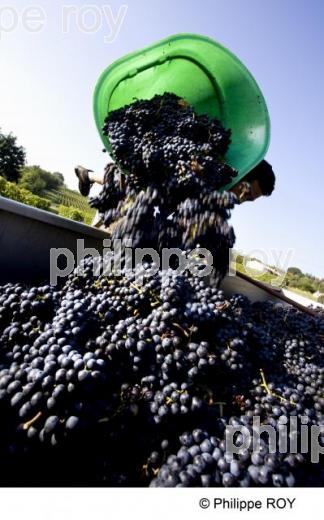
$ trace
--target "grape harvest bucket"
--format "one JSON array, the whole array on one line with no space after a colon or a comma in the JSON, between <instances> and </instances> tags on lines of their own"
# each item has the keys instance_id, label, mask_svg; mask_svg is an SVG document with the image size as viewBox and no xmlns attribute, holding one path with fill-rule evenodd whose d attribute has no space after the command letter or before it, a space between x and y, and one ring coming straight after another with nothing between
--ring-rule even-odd
<instances>
[{"instance_id":1,"label":"grape harvest bucket","mask_svg":"<svg viewBox=\"0 0 324 520\"><path fill-rule=\"evenodd\" d=\"M232 141L225 160L239 172L236 178L224 188L229 188L237 182L264 158L269 144L270 134L270 122L267 107L262 93L252 75L236 56L218 43L207 37L193 34L178 34L167 38L143 49L127 55L113 63L103 71L97 83L94 94L94 113L97 127L105 147L113 157L108 138L103 133L104 120L111 111L129 104L138 99L150 99L155 95L171 92L185 99L200 114L207 114L220 120L225 128L232 129Z\"/></svg>"}]
</instances>

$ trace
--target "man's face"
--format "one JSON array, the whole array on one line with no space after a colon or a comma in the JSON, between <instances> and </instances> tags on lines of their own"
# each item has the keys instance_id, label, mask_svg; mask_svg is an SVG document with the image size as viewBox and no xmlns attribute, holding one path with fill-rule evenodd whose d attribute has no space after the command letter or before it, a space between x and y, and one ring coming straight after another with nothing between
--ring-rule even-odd
<instances>
[{"instance_id":1,"label":"man's face","mask_svg":"<svg viewBox=\"0 0 324 520\"><path fill-rule=\"evenodd\" d=\"M258 181L255 180L250 183L243 180L235 186L231 190L238 198L241 203L248 201L253 201L262 196L262 193Z\"/></svg>"},{"instance_id":2,"label":"man's face","mask_svg":"<svg viewBox=\"0 0 324 520\"><path fill-rule=\"evenodd\" d=\"M263 194L260 187L259 183L257 180L253 180L251 184L251 197L249 200L253 201L262 196Z\"/></svg>"}]
</instances>

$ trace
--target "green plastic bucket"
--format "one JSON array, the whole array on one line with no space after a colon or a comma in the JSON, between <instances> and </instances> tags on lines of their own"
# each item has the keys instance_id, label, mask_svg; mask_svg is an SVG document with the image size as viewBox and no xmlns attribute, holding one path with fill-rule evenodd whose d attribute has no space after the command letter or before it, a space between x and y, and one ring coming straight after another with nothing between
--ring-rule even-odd
<instances>
[{"instance_id":1,"label":"green plastic bucket","mask_svg":"<svg viewBox=\"0 0 324 520\"><path fill-rule=\"evenodd\" d=\"M236 56L218 43L207 37L193 34L177 34L169 37L143 49L127 55L111 64L101 75L97 83L94 94L94 113L97 127L105 147L112 154L108 138L102 134L105 119L111 111L129 104L138 99L149 99L158 94L172 92L186 100L200 114L207 114L220 120L225 128L230 128L232 132L232 141L225 160L239 172L234 181L225 188L230 188L263 159L268 148L270 136L270 122L267 107L261 91L252 75Z\"/></svg>"}]
</instances>

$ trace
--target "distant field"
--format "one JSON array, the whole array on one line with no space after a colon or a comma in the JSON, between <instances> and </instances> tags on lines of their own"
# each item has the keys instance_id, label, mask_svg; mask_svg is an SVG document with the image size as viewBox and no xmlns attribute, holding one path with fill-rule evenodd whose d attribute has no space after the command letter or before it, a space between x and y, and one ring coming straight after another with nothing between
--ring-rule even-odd
<instances>
[{"instance_id":1,"label":"distant field","mask_svg":"<svg viewBox=\"0 0 324 520\"><path fill-rule=\"evenodd\" d=\"M269 273L262 274L260 275L256 270L254 274L253 271L246 272L246 271L242 264L236 263L236 269L237 271L247 275L256 280L270 284L275 277L273 274ZM316 298L314 297L312 293L291 286L286 285L284 280L282 287L286 289L299 295L314 301L318 303Z\"/></svg>"},{"instance_id":2,"label":"distant field","mask_svg":"<svg viewBox=\"0 0 324 520\"><path fill-rule=\"evenodd\" d=\"M63 188L53 191L47 191L44 196L55 206L63 205L68 207L72 207L84 212L89 213L95 214L95 210L90 207L88 203L86 198L82 196L77 192L73 190L67 188Z\"/></svg>"},{"instance_id":3,"label":"distant field","mask_svg":"<svg viewBox=\"0 0 324 520\"><path fill-rule=\"evenodd\" d=\"M72 210L76 210L82 213L83 216L82 219L86 224L90 225L96 213L95 209L91 208L88 203L87 199L77 192L73 190L66 188L60 188L60 189L51 191L47 191L43 194L45 198L50 201L52 211L65 217L80 221L79 218L75 218L73 214L68 214L64 208L68 208Z\"/></svg>"}]
</instances>

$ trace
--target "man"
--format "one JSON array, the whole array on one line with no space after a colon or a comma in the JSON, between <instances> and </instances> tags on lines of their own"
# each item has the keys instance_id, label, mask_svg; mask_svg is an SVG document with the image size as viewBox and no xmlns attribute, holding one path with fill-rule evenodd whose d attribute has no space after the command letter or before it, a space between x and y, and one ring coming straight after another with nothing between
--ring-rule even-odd
<instances>
[{"instance_id":1,"label":"man","mask_svg":"<svg viewBox=\"0 0 324 520\"><path fill-rule=\"evenodd\" d=\"M275 184L275 176L272 167L267 161L263 160L235 185L230 189L238 198L241 203L248 201L253 201L262 196L270 196L274 190Z\"/></svg>"},{"instance_id":2,"label":"man","mask_svg":"<svg viewBox=\"0 0 324 520\"><path fill-rule=\"evenodd\" d=\"M262 196L268 196L272 194L275 184L275 176L271 166L267 161L263 160L234 186L230 189L238 198L241 203L248 201L253 201ZM93 171L77 165L75 172L79 180L79 190L82 195L86 196L89 194L92 184L96 183L102 185L105 183L105 172L102 175L93 173ZM120 182L124 182L122 178Z\"/></svg>"}]
</instances>

